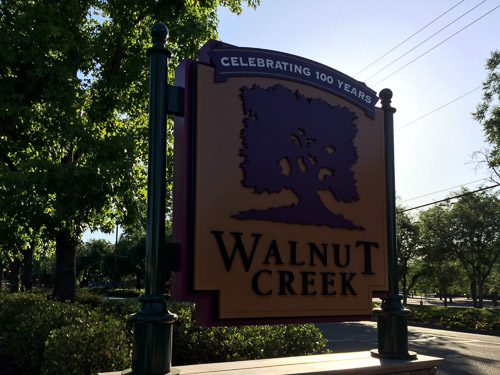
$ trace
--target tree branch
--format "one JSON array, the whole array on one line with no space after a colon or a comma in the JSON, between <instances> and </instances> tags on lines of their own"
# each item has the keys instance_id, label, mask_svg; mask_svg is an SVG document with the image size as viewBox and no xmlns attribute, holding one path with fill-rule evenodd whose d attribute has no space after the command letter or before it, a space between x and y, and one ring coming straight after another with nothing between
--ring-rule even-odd
<instances>
[{"instance_id":1,"label":"tree branch","mask_svg":"<svg viewBox=\"0 0 500 375\"><path fill-rule=\"evenodd\" d=\"M18 168L14 163L8 156L8 155L4 153L2 149L0 147L0 156L3 162L8 166L11 171L17 172L18 170Z\"/></svg>"},{"instance_id":2,"label":"tree branch","mask_svg":"<svg viewBox=\"0 0 500 375\"><path fill-rule=\"evenodd\" d=\"M14 25L13 23L9 23L5 21L1 21L1 23L9 27L10 30L14 30Z\"/></svg>"},{"instance_id":3,"label":"tree branch","mask_svg":"<svg viewBox=\"0 0 500 375\"><path fill-rule=\"evenodd\" d=\"M117 75L120 73L120 69L121 63L123 56L123 47L121 41L116 45L115 49L111 69L111 75L109 76Z\"/></svg>"}]
</instances>

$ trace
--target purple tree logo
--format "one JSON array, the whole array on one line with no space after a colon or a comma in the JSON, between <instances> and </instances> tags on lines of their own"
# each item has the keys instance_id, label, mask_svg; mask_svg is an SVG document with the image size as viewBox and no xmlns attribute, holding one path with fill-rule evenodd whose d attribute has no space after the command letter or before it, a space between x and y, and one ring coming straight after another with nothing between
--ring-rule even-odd
<instances>
[{"instance_id":1,"label":"purple tree logo","mask_svg":"<svg viewBox=\"0 0 500 375\"><path fill-rule=\"evenodd\" d=\"M354 174L351 168L357 160L358 156L353 140L357 132L356 115L346 107L332 106L320 99L307 98L280 85L276 85L266 90L255 84L252 88L242 87L241 92L245 116L244 125L241 135L243 146L240 150L240 155L244 157L244 162L240 165L244 172L243 187L253 187L255 193L278 193L283 189L290 189L298 198L297 204L260 210L254 209L236 214L231 217L243 220L252 219L301 224L309 224L348 229L364 229L344 217L329 210L324 204L318 192L322 190L331 192L337 201L350 202L359 200Z\"/></svg>"}]
</instances>

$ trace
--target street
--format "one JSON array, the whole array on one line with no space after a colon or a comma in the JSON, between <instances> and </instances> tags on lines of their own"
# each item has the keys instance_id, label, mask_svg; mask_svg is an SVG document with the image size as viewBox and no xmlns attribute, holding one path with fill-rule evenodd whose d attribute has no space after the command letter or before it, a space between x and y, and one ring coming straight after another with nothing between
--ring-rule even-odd
<instances>
[{"instance_id":1,"label":"street","mask_svg":"<svg viewBox=\"0 0 500 375\"><path fill-rule=\"evenodd\" d=\"M444 363L438 368L437 375L464 375L468 374L479 375L500 375L500 337L487 335L473 334L451 331L416 327L408 326L409 336L409 350L426 355L444 358ZM328 339L328 347L333 353L363 351L377 348L377 341L376 322L350 322L348 323L323 323L315 325L323 332L324 337Z\"/></svg>"}]
</instances>

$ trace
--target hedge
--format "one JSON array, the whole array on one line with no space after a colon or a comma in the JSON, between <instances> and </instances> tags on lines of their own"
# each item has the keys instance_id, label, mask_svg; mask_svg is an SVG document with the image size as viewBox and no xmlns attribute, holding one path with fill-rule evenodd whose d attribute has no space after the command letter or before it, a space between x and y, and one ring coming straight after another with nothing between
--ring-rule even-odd
<instances>
[{"instance_id":1,"label":"hedge","mask_svg":"<svg viewBox=\"0 0 500 375\"><path fill-rule=\"evenodd\" d=\"M41 367L41 375L66 374L95 374L99 372L118 370L122 370L130 367L131 343L126 336L125 323L107 316L102 322L94 313L81 320L55 330L50 333L44 349L44 361Z\"/></svg>"},{"instance_id":2,"label":"hedge","mask_svg":"<svg viewBox=\"0 0 500 375\"><path fill-rule=\"evenodd\" d=\"M420 323L435 325L450 329L483 332L496 333L500 331L500 310L496 309L487 309L461 308L437 306L425 306L411 305L406 307L411 310L411 316L408 321Z\"/></svg>"},{"instance_id":3,"label":"hedge","mask_svg":"<svg viewBox=\"0 0 500 375\"><path fill-rule=\"evenodd\" d=\"M89 375L98 372L122 370L131 366L132 335L131 326L125 317L138 310L133 301L111 301L82 292L78 294L76 304L63 303L50 300L48 295L38 294L20 294L0 293L0 338L5 348L26 375L46 375L58 373L80 375ZM193 325L194 306L188 303L178 302L169 305L169 309L179 315L179 320L174 325L173 365L278 357L322 353L326 351L326 341L314 325L285 325L206 328Z\"/></svg>"},{"instance_id":4,"label":"hedge","mask_svg":"<svg viewBox=\"0 0 500 375\"><path fill-rule=\"evenodd\" d=\"M174 326L174 341L172 360L174 366L191 364L280 357L325 353L327 340L323 338L321 332L313 324L244 326L238 327L201 327L194 324L194 307L187 303L178 302L169 305L169 309L178 315L179 319Z\"/></svg>"},{"instance_id":5,"label":"hedge","mask_svg":"<svg viewBox=\"0 0 500 375\"><path fill-rule=\"evenodd\" d=\"M10 294L0 293L0 329L2 342L7 351L26 375L51 374L59 373L70 374L96 374L96 369L105 370L123 369L130 361L130 341L125 334L125 323L114 317L102 315L99 311L95 311L89 306L57 302L49 299L45 295L25 294ZM103 338L108 348L103 350Z\"/></svg>"}]
</instances>

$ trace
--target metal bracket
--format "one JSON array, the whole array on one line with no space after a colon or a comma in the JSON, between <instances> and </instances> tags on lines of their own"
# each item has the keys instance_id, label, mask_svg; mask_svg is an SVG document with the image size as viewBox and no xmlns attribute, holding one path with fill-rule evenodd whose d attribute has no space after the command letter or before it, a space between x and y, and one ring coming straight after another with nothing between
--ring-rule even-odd
<instances>
[{"instance_id":1,"label":"metal bracket","mask_svg":"<svg viewBox=\"0 0 500 375\"><path fill-rule=\"evenodd\" d=\"M184 115L183 106L183 102L184 88L167 84L167 101L166 105L167 113L173 115L182 117Z\"/></svg>"},{"instance_id":2,"label":"metal bracket","mask_svg":"<svg viewBox=\"0 0 500 375\"><path fill-rule=\"evenodd\" d=\"M164 256L165 268L167 270L176 272L180 271L181 244L177 243L166 243L165 246Z\"/></svg>"}]
</instances>

